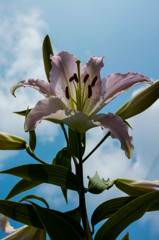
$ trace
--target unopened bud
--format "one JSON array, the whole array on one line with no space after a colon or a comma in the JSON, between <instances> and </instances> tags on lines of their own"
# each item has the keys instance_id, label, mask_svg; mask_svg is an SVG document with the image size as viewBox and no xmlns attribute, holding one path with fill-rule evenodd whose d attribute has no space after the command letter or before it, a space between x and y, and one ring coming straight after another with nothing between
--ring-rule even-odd
<instances>
[{"instance_id":1,"label":"unopened bud","mask_svg":"<svg viewBox=\"0 0 159 240\"><path fill-rule=\"evenodd\" d=\"M156 191L156 188L159 188L159 180L153 181L140 180L136 180L126 179L118 178L115 182L116 187L120 189L122 191L131 196L136 196L141 195L154 191Z\"/></svg>"},{"instance_id":2,"label":"unopened bud","mask_svg":"<svg viewBox=\"0 0 159 240\"><path fill-rule=\"evenodd\" d=\"M21 150L26 148L26 141L23 139L19 137L3 132L0 132L0 150Z\"/></svg>"}]
</instances>

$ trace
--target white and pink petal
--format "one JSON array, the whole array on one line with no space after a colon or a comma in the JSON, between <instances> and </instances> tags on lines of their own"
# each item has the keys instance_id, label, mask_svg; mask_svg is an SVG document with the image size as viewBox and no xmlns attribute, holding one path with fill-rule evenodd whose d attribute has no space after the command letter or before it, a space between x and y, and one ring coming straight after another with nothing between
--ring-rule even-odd
<instances>
[{"instance_id":1,"label":"white and pink petal","mask_svg":"<svg viewBox=\"0 0 159 240\"><path fill-rule=\"evenodd\" d=\"M52 67L50 73L50 84L51 88L55 93L55 95L61 99L68 107L70 103L66 97L66 87L68 87L70 92L71 97L75 97L74 85L69 82L69 80L74 74L75 72L77 75L77 66L76 62L77 58L73 55L67 52L61 51L63 52L59 52L56 56L50 56Z\"/></svg>"},{"instance_id":2,"label":"white and pink petal","mask_svg":"<svg viewBox=\"0 0 159 240\"><path fill-rule=\"evenodd\" d=\"M49 97L50 95L54 95L54 93L50 87L50 84L46 82L43 80L38 80L40 79L34 80L35 79L30 79L27 81L24 80L19 82L13 86L10 90L11 93L14 97L15 95L15 90L20 87L30 87L35 89L45 96L45 97Z\"/></svg>"},{"instance_id":3,"label":"white and pink petal","mask_svg":"<svg viewBox=\"0 0 159 240\"><path fill-rule=\"evenodd\" d=\"M97 58L99 57L91 57L83 68L83 74L81 77L82 84L84 85L83 80L87 73L90 76L85 84L85 97L88 93L88 86L92 87L91 88L91 97L87 99L87 100L84 107L83 112L87 114L91 114L96 107L97 103L98 105L100 100L101 102L102 92L102 81L100 76L100 72L103 66L104 66L103 62L103 58L105 57Z\"/></svg>"},{"instance_id":4,"label":"white and pink petal","mask_svg":"<svg viewBox=\"0 0 159 240\"><path fill-rule=\"evenodd\" d=\"M133 140L132 136L129 135L128 131L128 127L119 116L118 116L111 113L107 114L100 114L95 116L94 121L96 121L100 122L102 129L106 129L110 131L112 138L115 138L119 140L121 144L121 148L125 151L126 156L129 158L131 158L134 150L133 144Z\"/></svg>"},{"instance_id":5,"label":"white and pink petal","mask_svg":"<svg viewBox=\"0 0 159 240\"><path fill-rule=\"evenodd\" d=\"M26 132L34 129L42 120L47 120L51 121L55 123L63 123L69 126L75 130L81 132L85 132L89 129L93 127L99 126L99 122L95 122L86 115L83 113L75 110L71 110L67 109L63 102L58 98L54 97L50 97L39 101L36 105L27 116L24 127Z\"/></svg>"},{"instance_id":6,"label":"white and pink petal","mask_svg":"<svg viewBox=\"0 0 159 240\"><path fill-rule=\"evenodd\" d=\"M105 86L104 101L106 104L108 103L114 98L120 94L126 91L137 84L146 83L152 84L152 82L148 77L141 74L139 73L129 72L125 74L119 73L114 73L106 77Z\"/></svg>"},{"instance_id":7,"label":"white and pink petal","mask_svg":"<svg viewBox=\"0 0 159 240\"><path fill-rule=\"evenodd\" d=\"M16 231L10 224L8 220L8 217L7 217L3 215L1 215L0 218L0 227L4 233L9 234Z\"/></svg>"}]
</instances>

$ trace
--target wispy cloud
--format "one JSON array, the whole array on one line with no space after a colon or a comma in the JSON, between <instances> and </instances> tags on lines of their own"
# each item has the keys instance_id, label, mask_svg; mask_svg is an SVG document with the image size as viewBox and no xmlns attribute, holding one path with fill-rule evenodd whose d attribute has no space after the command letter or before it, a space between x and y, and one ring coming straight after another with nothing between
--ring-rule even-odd
<instances>
[{"instance_id":1,"label":"wispy cloud","mask_svg":"<svg viewBox=\"0 0 159 240\"><path fill-rule=\"evenodd\" d=\"M3 69L2 74L0 78L0 84L1 86L0 91L1 131L6 131L16 135L25 136L23 128L24 118L11 113L15 111L25 110L28 106L32 108L35 104L42 96L33 89L21 89L16 92L17 97L16 99L10 94L9 90L12 85L23 79L34 78L46 79L43 65L42 54L43 29L48 27L42 19L40 11L33 9L26 15L21 13L16 14L17 10L13 11L10 16L1 16L2 23L0 27L0 42L2 47L1 49L3 57L4 55L2 66L3 64ZM53 141L55 136L58 134L58 130L57 126L50 124L48 129L45 123L39 127L37 132L41 137L41 139L45 139L45 141Z\"/></svg>"}]
</instances>

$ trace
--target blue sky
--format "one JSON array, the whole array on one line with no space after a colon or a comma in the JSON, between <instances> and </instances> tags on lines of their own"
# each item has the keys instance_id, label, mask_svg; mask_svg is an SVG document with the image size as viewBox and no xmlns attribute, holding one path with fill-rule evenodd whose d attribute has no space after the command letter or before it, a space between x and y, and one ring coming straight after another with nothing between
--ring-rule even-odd
<instances>
[{"instance_id":1,"label":"blue sky","mask_svg":"<svg viewBox=\"0 0 159 240\"><path fill-rule=\"evenodd\" d=\"M125 73L129 71L140 72L155 80L159 78L159 63L158 59L159 53L159 33L158 29L159 21L159 4L158 0L147 1L143 0L114 0L110 1L106 0L83 0L79 1L67 0L49 0L45 1L39 0L25 0L21 1L13 0L11 1L0 2L0 105L1 116L0 121L1 131L5 131L29 139L23 128L23 119L11 113L14 111L23 110L28 106L33 107L42 96L32 89L22 89L18 90L16 100L10 95L9 90L12 85L23 79L33 78L46 79L43 67L41 51L42 41L46 34L50 36L55 53L62 50L69 51L79 58L83 64L92 56L106 56L101 74L103 77L111 73L118 72ZM159 130L158 124L159 118L159 102L156 102L151 108L140 115L129 120L133 128L132 134L134 139L135 152L131 160L127 159L122 151L118 142L110 139L85 163L85 183L87 184L87 175L93 176L96 170L101 177L114 179L118 177L124 177L144 179L149 179L153 180L159 178L158 173L159 166L157 162L159 152L158 148ZM37 155L49 162L52 160L55 155L65 144L63 136L60 129L54 124L43 122L37 127L38 140ZM159 236L158 224L159 218L158 211L157 213L146 214L142 219L128 228L130 235L130 239L158 240ZM70 209L76 206L78 197L69 191L70 204L66 206L59 189L60 188L42 185L35 189L34 193L40 196L46 196L51 207L60 210ZM4 169L26 163L31 163L33 162L24 151L20 152L4 152L0 151L0 169ZM88 194L87 199L89 214L104 200L122 195L119 191L114 188L109 191L97 196ZM131 90L114 100L102 111L106 112L115 112L139 87ZM11 187L16 183L17 179L10 176L0 176L1 198L5 197ZM99 129L93 129L87 133L88 144L87 149L87 153L101 139L104 133ZM18 200L23 196L19 196L14 199ZM0 238L4 236L0 231ZM123 235L122 233L119 240Z\"/></svg>"}]
</instances>

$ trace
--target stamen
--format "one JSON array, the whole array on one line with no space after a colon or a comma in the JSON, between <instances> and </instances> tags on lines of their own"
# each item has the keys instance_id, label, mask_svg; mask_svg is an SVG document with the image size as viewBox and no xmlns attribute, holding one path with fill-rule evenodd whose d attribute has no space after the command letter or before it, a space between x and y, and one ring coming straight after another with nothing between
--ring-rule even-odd
<instances>
[{"instance_id":1,"label":"stamen","mask_svg":"<svg viewBox=\"0 0 159 240\"><path fill-rule=\"evenodd\" d=\"M68 85L65 90L65 94L67 99L71 98L69 96L69 92Z\"/></svg>"},{"instance_id":2,"label":"stamen","mask_svg":"<svg viewBox=\"0 0 159 240\"><path fill-rule=\"evenodd\" d=\"M76 73L73 73L75 74L71 77L70 77L69 81L72 82L74 79L77 83L78 82L78 78Z\"/></svg>"},{"instance_id":3,"label":"stamen","mask_svg":"<svg viewBox=\"0 0 159 240\"><path fill-rule=\"evenodd\" d=\"M92 81L91 86L92 87L94 87L96 82L98 78L99 77L95 76Z\"/></svg>"},{"instance_id":4,"label":"stamen","mask_svg":"<svg viewBox=\"0 0 159 240\"><path fill-rule=\"evenodd\" d=\"M76 72L74 75L74 79L78 84L78 78Z\"/></svg>"},{"instance_id":5,"label":"stamen","mask_svg":"<svg viewBox=\"0 0 159 240\"><path fill-rule=\"evenodd\" d=\"M89 99L92 95L92 89L91 85L88 85L88 97Z\"/></svg>"},{"instance_id":6,"label":"stamen","mask_svg":"<svg viewBox=\"0 0 159 240\"><path fill-rule=\"evenodd\" d=\"M86 83L89 77L89 74L86 74L83 80L84 83Z\"/></svg>"}]
</instances>

